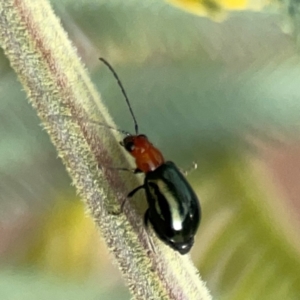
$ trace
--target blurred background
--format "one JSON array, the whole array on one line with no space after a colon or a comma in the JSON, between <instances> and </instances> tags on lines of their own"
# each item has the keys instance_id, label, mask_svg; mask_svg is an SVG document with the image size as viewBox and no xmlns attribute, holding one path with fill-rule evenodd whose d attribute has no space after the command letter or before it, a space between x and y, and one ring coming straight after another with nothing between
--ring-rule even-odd
<instances>
[{"instance_id":1,"label":"blurred background","mask_svg":"<svg viewBox=\"0 0 300 300\"><path fill-rule=\"evenodd\" d=\"M168 159L175 161L182 169L189 169L193 161L198 162L198 169L189 175L189 179L201 199L203 217L191 255L203 278L215 299L228 300L251 300L300 299L300 143L299 139L300 91L300 61L298 53L298 2L219 1L156 1L51 0L53 7L78 51L113 118L120 128L133 132L132 120L115 80L97 59L102 56L109 60L118 72L129 96L140 126L140 131L147 134ZM1 51L0 62L1 69L0 134L0 299L104 299L129 299L130 295L94 225L87 215L55 150L35 113L26 100L26 95Z\"/></svg>"}]
</instances>

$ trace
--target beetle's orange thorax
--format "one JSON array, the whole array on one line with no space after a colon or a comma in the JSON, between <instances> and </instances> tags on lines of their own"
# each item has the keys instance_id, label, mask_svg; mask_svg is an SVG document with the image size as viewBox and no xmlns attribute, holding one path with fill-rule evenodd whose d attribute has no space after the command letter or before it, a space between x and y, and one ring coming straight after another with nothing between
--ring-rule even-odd
<instances>
[{"instance_id":1,"label":"beetle's orange thorax","mask_svg":"<svg viewBox=\"0 0 300 300\"><path fill-rule=\"evenodd\" d=\"M164 163L164 159L160 151L151 144L148 139L145 135L131 135L133 136L128 136L124 138L123 143L124 147L135 159L136 165L138 169L145 173L153 171L158 167Z\"/></svg>"}]
</instances>

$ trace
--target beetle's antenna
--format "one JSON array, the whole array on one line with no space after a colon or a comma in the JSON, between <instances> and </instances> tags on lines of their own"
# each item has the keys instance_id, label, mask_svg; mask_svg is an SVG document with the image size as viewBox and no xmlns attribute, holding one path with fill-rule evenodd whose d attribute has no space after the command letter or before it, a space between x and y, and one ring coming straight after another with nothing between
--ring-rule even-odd
<instances>
[{"instance_id":1,"label":"beetle's antenna","mask_svg":"<svg viewBox=\"0 0 300 300\"><path fill-rule=\"evenodd\" d=\"M130 136L130 133L124 130L117 128L111 126L103 123L101 122L95 121L91 119L81 119L90 123L107 128L108 128L115 131L119 132L127 136ZM68 115L55 114L51 114L47 116L51 118L58 118L63 117L65 118L76 119L76 117ZM77 116L77 119L79 119L81 118Z\"/></svg>"},{"instance_id":2,"label":"beetle's antenna","mask_svg":"<svg viewBox=\"0 0 300 300\"><path fill-rule=\"evenodd\" d=\"M135 132L137 135L138 133L138 125L134 114L132 109L128 98L124 88L116 72L110 64L103 58L99 58L99 60L103 62L110 70L117 81L118 84L120 88L128 106L130 112L132 116L134 122Z\"/></svg>"}]
</instances>

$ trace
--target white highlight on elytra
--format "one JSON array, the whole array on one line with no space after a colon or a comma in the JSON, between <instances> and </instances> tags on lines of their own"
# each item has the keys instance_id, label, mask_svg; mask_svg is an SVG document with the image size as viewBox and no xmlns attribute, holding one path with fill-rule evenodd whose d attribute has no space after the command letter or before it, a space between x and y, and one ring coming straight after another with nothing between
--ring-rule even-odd
<instances>
[{"instance_id":1,"label":"white highlight on elytra","mask_svg":"<svg viewBox=\"0 0 300 300\"><path fill-rule=\"evenodd\" d=\"M169 205L171 214L172 216L172 226L174 230L178 231L182 229L182 223L183 221L181 217L179 209L178 204L174 197L170 192L166 184L161 180L157 180L157 184L161 193L163 194L167 201Z\"/></svg>"}]
</instances>

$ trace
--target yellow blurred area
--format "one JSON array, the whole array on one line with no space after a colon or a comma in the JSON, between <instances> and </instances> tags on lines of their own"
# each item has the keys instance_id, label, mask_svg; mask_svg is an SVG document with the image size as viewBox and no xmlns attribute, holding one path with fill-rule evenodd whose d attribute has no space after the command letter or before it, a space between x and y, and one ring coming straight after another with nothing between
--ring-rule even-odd
<instances>
[{"instance_id":1,"label":"yellow blurred area","mask_svg":"<svg viewBox=\"0 0 300 300\"><path fill-rule=\"evenodd\" d=\"M261 0L256 1L238 0L205 0L165 0L175 6L182 9L194 14L202 16L208 16L214 19L221 20L224 16L225 11L244 10L255 10L257 11L262 9L268 2Z\"/></svg>"},{"instance_id":2,"label":"yellow blurred area","mask_svg":"<svg viewBox=\"0 0 300 300\"><path fill-rule=\"evenodd\" d=\"M45 272L64 277L79 278L83 278L91 274L96 268L96 266L101 268L107 261L107 250L105 249L93 222L90 216L84 213L83 203L77 199L68 199L65 197L59 197L55 202L53 209L50 213L46 214L43 221L42 221L35 240L30 247L28 252L25 256L25 264L32 265Z\"/></svg>"}]
</instances>

